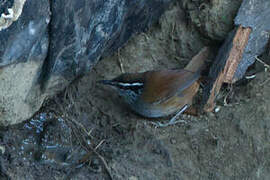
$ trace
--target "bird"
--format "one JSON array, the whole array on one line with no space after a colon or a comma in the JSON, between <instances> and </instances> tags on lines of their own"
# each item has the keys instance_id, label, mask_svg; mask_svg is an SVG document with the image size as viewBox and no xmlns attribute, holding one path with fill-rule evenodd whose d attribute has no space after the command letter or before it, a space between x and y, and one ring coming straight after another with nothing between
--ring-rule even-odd
<instances>
[{"instance_id":1,"label":"bird","mask_svg":"<svg viewBox=\"0 0 270 180\"><path fill-rule=\"evenodd\" d=\"M193 98L199 89L200 83L201 72L205 65L205 58L201 57L200 53L194 57L184 69L174 69L154 70L138 73L124 73L110 80L100 80L99 83L113 87L135 113L147 118L156 118L165 117L174 114L176 115L167 123L156 122L152 123L160 127L164 127L175 124L179 122L183 122L182 120L176 121L177 117L190 107L192 104Z\"/></svg>"}]
</instances>

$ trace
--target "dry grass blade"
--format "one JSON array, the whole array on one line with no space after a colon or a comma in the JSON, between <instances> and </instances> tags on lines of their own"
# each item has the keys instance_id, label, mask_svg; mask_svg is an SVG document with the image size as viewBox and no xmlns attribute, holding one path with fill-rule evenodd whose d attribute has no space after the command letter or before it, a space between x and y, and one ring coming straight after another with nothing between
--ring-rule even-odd
<instances>
[{"instance_id":1,"label":"dry grass blade","mask_svg":"<svg viewBox=\"0 0 270 180\"><path fill-rule=\"evenodd\" d=\"M122 61L120 54L120 48L118 51L118 61L120 68L121 72L124 73L125 73L124 67Z\"/></svg>"},{"instance_id":2,"label":"dry grass blade","mask_svg":"<svg viewBox=\"0 0 270 180\"><path fill-rule=\"evenodd\" d=\"M96 155L101 161L110 179L113 179L108 165L105 159L96 151L101 145L106 140L103 140L100 142L98 144L95 148L88 144L87 141L86 137L89 137L89 133L83 125L79 122L73 119L73 117L71 114L70 116L66 113L64 112L69 112L65 107L71 108L66 104L63 105L63 104L59 102L59 99L55 98L56 99L55 101L60 110L61 111L54 110L56 114L57 114L63 118L63 119L71 129L73 133L73 134L78 141L80 146L88 152L78 163L81 164L87 161L92 154ZM69 96L70 99L71 97L71 101L75 103L74 98ZM72 106L75 106L73 103ZM76 107L74 107L75 109L76 112ZM79 164L75 165L78 166L78 165Z\"/></svg>"}]
</instances>

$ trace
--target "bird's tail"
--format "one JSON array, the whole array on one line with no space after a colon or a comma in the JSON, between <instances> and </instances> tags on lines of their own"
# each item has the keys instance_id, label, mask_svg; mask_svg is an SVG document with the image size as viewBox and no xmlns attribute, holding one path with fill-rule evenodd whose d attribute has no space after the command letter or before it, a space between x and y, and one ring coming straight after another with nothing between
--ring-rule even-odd
<instances>
[{"instance_id":1,"label":"bird's tail","mask_svg":"<svg viewBox=\"0 0 270 180\"><path fill-rule=\"evenodd\" d=\"M197 55L192 58L192 59L184 69L192 72L200 72L205 68L206 64L206 62L210 54L210 49L207 47L206 47L202 49Z\"/></svg>"}]
</instances>

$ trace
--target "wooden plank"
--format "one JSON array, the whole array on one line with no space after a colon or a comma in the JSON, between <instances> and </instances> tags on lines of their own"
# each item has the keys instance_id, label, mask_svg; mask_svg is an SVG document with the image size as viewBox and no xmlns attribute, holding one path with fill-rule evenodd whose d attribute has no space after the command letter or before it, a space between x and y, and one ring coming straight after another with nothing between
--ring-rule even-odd
<instances>
[{"instance_id":1,"label":"wooden plank","mask_svg":"<svg viewBox=\"0 0 270 180\"><path fill-rule=\"evenodd\" d=\"M233 42L232 49L228 52L229 54L224 70L224 78L223 82L229 83L233 83L237 80L235 78L234 80L234 75L241 60L246 46L248 42L251 31L251 28L245 28L241 26L240 25L237 30L235 35L233 39Z\"/></svg>"},{"instance_id":2,"label":"wooden plank","mask_svg":"<svg viewBox=\"0 0 270 180\"><path fill-rule=\"evenodd\" d=\"M236 27L228 36L219 50L218 54L210 68L209 75L210 80L204 89L203 94L203 102L205 103L204 110L207 111L212 111L215 106L215 100L221 88L223 83L233 83L242 78L246 72L247 68L255 62L255 57L259 55L266 50L266 45L269 39L270 35L270 0L245 0L242 4L235 19L235 23Z\"/></svg>"}]
</instances>

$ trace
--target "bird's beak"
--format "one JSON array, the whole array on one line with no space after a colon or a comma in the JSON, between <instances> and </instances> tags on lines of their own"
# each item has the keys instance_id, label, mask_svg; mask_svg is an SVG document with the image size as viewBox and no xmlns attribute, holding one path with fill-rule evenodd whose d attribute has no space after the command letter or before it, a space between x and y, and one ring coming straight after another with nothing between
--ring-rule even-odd
<instances>
[{"instance_id":1,"label":"bird's beak","mask_svg":"<svg viewBox=\"0 0 270 180\"><path fill-rule=\"evenodd\" d=\"M104 84L104 85L108 85L115 86L115 82L111 80L99 80L101 81L97 81L97 83Z\"/></svg>"}]
</instances>

